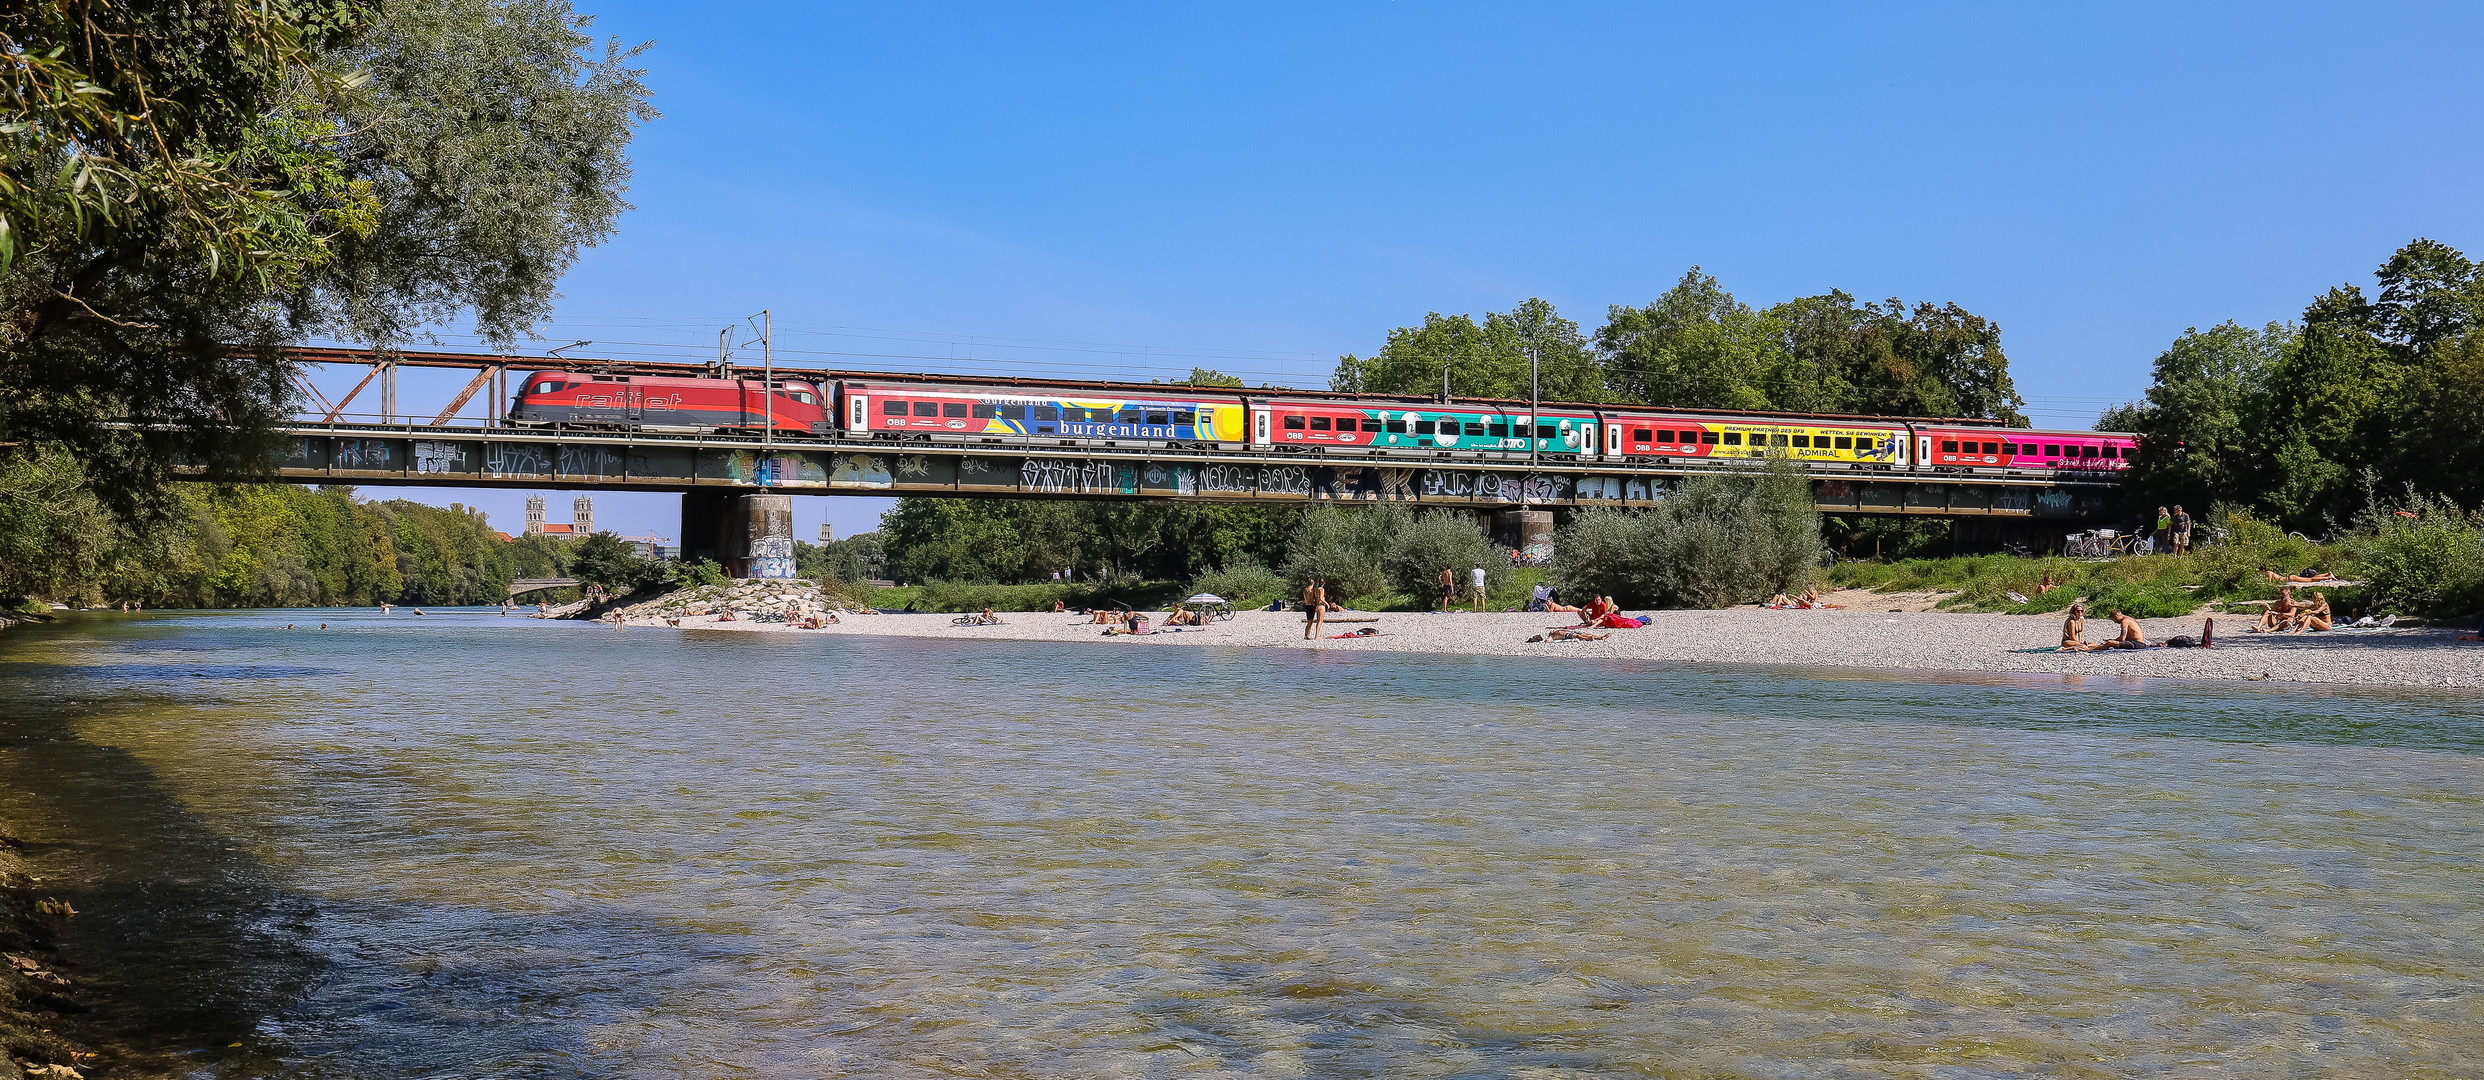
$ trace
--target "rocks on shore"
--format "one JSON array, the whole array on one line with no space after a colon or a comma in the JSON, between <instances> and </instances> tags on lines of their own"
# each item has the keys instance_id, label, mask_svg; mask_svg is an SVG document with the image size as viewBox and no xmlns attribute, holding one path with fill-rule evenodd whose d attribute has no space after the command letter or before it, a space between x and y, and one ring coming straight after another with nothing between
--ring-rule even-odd
<instances>
[{"instance_id":1,"label":"rocks on shore","mask_svg":"<svg viewBox=\"0 0 2484 1080\"><path fill-rule=\"evenodd\" d=\"M728 613L733 621L750 622L797 623L832 613L851 614L861 609L847 598L823 593L813 582L799 580L753 580L721 585L697 586L616 609L625 620L669 622L694 618L702 622L721 621Z\"/></svg>"}]
</instances>

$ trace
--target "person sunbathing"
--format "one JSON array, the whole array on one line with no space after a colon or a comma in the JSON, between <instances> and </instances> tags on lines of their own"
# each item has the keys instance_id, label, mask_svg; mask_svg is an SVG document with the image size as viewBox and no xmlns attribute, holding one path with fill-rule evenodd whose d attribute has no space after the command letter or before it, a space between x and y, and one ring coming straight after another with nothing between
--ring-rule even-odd
<instances>
[{"instance_id":1,"label":"person sunbathing","mask_svg":"<svg viewBox=\"0 0 2484 1080\"><path fill-rule=\"evenodd\" d=\"M2312 604L2300 610L2292 620L2289 633L2301 633L2307 630L2324 631L2332 629L2332 612L2327 595L2315 592Z\"/></svg>"},{"instance_id":2,"label":"person sunbathing","mask_svg":"<svg viewBox=\"0 0 2484 1080\"><path fill-rule=\"evenodd\" d=\"M1528 640L1532 642L1547 641L1593 641L1605 639L1610 634L1590 633L1573 629L1554 629L1547 635L1538 635Z\"/></svg>"},{"instance_id":3,"label":"person sunbathing","mask_svg":"<svg viewBox=\"0 0 2484 1080\"><path fill-rule=\"evenodd\" d=\"M978 625L1001 625L1003 621L988 604L978 615L977 620Z\"/></svg>"},{"instance_id":4,"label":"person sunbathing","mask_svg":"<svg viewBox=\"0 0 2484 1080\"><path fill-rule=\"evenodd\" d=\"M1577 606L1563 604L1556 600L1546 600L1543 610L1550 613L1568 613L1575 614L1580 613L1582 609Z\"/></svg>"},{"instance_id":5,"label":"person sunbathing","mask_svg":"<svg viewBox=\"0 0 2484 1080\"><path fill-rule=\"evenodd\" d=\"M2039 581L2036 585L2036 595L2041 596L2059 587L2059 582L2053 574L2048 571L2040 577Z\"/></svg>"},{"instance_id":6,"label":"person sunbathing","mask_svg":"<svg viewBox=\"0 0 2484 1080\"><path fill-rule=\"evenodd\" d=\"M1097 608L1090 613L1090 619L1088 625L1112 625L1122 620L1121 616L1107 609Z\"/></svg>"},{"instance_id":7,"label":"person sunbathing","mask_svg":"<svg viewBox=\"0 0 2484 1080\"><path fill-rule=\"evenodd\" d=\"M1064 603L1060 599L1056 598L1053 602L1052 613L1067 613L1067 609Z\"/></svg>"},{"instance_id":8,"label":"person sunbathing","mask_svg":"<svg viewBox=\"0 0 2484 1080\"><path fill-rule=\"evenodd\" d=\"M2281 597L2269 604L2260 620L2249 629L2253 632L2271 632L2289 628L2295 617L2303 608L2295 599L2290 585L2281 591Z\"/></svg>"},{"instance_id":9,"label":"person sunbathing","mask_svg":"<svg viewBox=\"0 0 2484 1080\"><path fill-rule=\"evenodd\" d=\"M2306 584L2333 581L2337 579L2334 574L2314 568L2306 568L2300 573L2282 576L2273 571L2263 570L2262 575L2270 580L2286 584Z\"/></svg>"}]
</instances>

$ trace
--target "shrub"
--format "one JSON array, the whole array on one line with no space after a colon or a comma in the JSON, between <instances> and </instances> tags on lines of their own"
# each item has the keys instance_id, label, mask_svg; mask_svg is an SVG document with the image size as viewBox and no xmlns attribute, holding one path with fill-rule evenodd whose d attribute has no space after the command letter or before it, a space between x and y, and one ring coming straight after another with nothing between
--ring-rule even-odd
<instances>
[{"instance_id":1,"label":"shrub","mask_svg":"<svg viewBox=\"0 0 2484 1080\"><path fill-rule=\"evenodd\" d=\"M1401 504L1387 503L1372 507L1317 506L1305 511L1289 544L1281 573L1297 589L1317 577L1327 582L1330 596L1340 599L1381 593L1388 588L1387 557L1394 535L1413 524L1413 512Z\"/></svg>"},{"instance_id":2,"label":"shrub","mask_svg":"<svg viewBox=\"0 0 2484 1080\"><path fill-rule=\"evenodd\" d=\"M1393 534L1384 563L1389 582L1397 591L1424 605L1438 602L1438 576L1444 567L1453 571L1459 590L1468 589L1473 567L1486 570L1487 597L1503 597L1512 567L1508 555L1493 545L1474 514L1455 511L1436 511L1424 514Z\"/></svg>"},{"instance_id":3,"label":"shrub","mask_svg":"<svg viewBox=\"0 0 2484 1080\"><path fill-rule=\"evenodd\" d=\"M1270 569L1255 561L1244 561L1230 564L1199 577L1189 584L1189 594L1208 593L1221 596L1239 607L1258 607L1287 594L1288 582Z\"/></svg>"},{"instance_id":4,"label":"shrub","mask_svg":"<svg viewBox=\"0 0 2484 1080\"><path fill-rule=\"evenodd\" d=\"M2484 608L2484 516L2462 510L2452 503L2411 493L2403 507L2380 506L2368 513L2347 545L2369 582L2366 604L2370 610L2441 617L2467 614Z\"/></svg>"},{"instance_id":5,"label":"shrub","mask_svg":"<svg viewBox=\"0 0 2484 1080\"><path fill-rule=\"evenodd\" d=\"M2198 599L2179 587L2156 583L2115 582L2104 585L2087 597L2087 608L2091 615L2104 616L2117 609L2135 618L2170 618L2188 615L2198 607ZM2066 601L2059 606L2067 607Z\"/></svg>"},{"instance_id":6,"label":"shrub","mask_svg":"<svg viewBox=\"0 0 2484 1080\"><path fill-rule=\"evenodd\" d=\"M1787 463L1777 462L1760 471L1693 478L1652 510L1636 513L1592 509L1575 516L1556 543L1553 576L1567 593L1611 595L1620 603L1712 608L1764 599L1774 593L1800 590L1814 578L1821 553L1820 522L1807 480Z\"/></svg>"}]
</instances>

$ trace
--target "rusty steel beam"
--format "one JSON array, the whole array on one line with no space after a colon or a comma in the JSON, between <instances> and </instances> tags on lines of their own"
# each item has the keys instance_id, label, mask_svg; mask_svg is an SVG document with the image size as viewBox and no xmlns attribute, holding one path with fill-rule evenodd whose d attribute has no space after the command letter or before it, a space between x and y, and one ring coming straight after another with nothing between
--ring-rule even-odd
<instances>
[{"instance_id":1,"label":"rusty steel beam","mask_svg":"<svg viewBox=\"0 0 2484 1080\"><path fill-rule=\"evenodd\" d=\"M482 387L502 370L505 365L494 365L482 369L454 400L436 417L430 422L430 426L436 427L445 426L458 410L465 406Z\"/></svg>"},{"instance_id":2,"label":"rusty steel beam","mask_svg":"<svg viewBox=\"0 0 2484 1080\"><path fill-rule=\"evenodd\" d=\"M385 365L375 364L357 386L336 403L320 422L333 424L342 414L347 405L382 372Z\"/></svg>"}]
</instances>

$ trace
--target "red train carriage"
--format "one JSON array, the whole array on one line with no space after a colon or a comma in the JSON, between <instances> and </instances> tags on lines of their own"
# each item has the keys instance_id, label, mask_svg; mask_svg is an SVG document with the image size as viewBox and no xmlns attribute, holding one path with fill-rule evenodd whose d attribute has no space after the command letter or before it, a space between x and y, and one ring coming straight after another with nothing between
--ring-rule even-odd
<instances>
[{"instance_id":1,"label":"red train carriage","mask_svg":"<svg viewBox=\"0 0 2484 1080\"><path fill-rule=\"evenodd\" d=\"M2128 469L2137 449L2136 436L2118 433L2042 431L2030 429L1957 428L1917 424L1914 431L1918 457L1924 468L1953 470L1980 469L2115 471Z\"/></svg>"},{"instance_id":2,"label":"red train carriage","mask_svg":"<svg viewBox=\"0 0 2484 1080\"><path fill-rule=\"evenodd\" d=\"M780 434L830 434L832 429L819 388L807 380L779 380L770 396L761 380L602 375L541 370L528 376L516 395L509 416L516 424L607 428L665 432L758 431L771 426Z\"/></svg>"}]
</instances>

